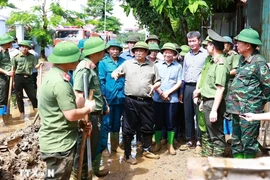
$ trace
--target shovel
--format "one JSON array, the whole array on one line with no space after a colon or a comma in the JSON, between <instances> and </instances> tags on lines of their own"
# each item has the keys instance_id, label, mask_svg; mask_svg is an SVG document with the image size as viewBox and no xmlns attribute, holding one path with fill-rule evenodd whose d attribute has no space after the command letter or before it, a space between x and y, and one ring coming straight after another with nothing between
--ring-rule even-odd
<instances>
[{"instance_id":1,"label":"shovel","mask_svg":"<svg viewBox=\"0 0 270 180\"><path fill-rule=\"evenodd\" d=\"M7 123L11 116L10 111L10 103L12 91L13 83L13 76L10 77L9 85L8 98L6 108L5 114L3 114L2 118L5 124L7 124Z\"/></svg>"}]
</instances>

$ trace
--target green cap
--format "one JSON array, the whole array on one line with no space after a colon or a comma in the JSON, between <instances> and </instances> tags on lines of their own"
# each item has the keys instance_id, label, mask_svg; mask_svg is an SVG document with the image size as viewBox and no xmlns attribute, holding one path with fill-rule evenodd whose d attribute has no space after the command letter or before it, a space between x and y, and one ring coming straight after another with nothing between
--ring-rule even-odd
<instances>
[{"instance_id":1,"label":"green cap","mask_svg":"<svg viewBox=\"0 0 270 180\"><path fill-rule=\"evenodd\" d=\"M244 29L234 38L235 40L244 42L257 45L262 45L262 43L259 37L259 36L258 32L251 28L246 28L248 29Z\"/></svg>"},{"instance_id":2,"label":"green cap","mask_svg":"<svg viewBox=\"0 0 270 180\"><path fill-rule=\"evenodd\" d=\"M50 54L48 58L49 62L51 62L57 64L63 64L76 62L80 59L81 55L81 52L75 43L68 41L62 41L58 43L57 43L53 50L52 54Z\"/></svg>"},{"instance_id":3,"label":"green cap","mask_svg":"<svg viewBox=\"0 0 270 180\"><path fill-rule=\"evenodd\" d=\"M164 50L171 50L175 52L175 56L176 55L178 54L178 50L177 52L175 45L172 43L165 43L161 49L162 54Z\"/></svg>"},{"instance_id":4,"label":"green cap","mask_svg":"<svg viewBox=\"0 0 270 180\"><path fill-rule=\"evenodd\" d=\"M126 43L132 42L137 43L139 40L140 42L140 37L137 35L129 35L127 40Z\"/></svg>"},{"instance_id":5,"label":"green cap","mask_svg":"<svg viewBox=\"0 0 270 180\"><path fill-rule=\"evenodd\" d=\"M30 42L26 40L24 40L19 43L17 44L20 46L27 46L28 48L32 48Z\"/></svg>"},{"instance_id":6,"label":"green cap","mask_svg":"<svg viewBox=\"0 0 270 180\"><path fill-rule=\"evenodd\" d=\"M159 45L160 43L160 41L157 35L149 35L145 41L147 44L149 40L157 40Z\"/></svg>"},{"instance_id":7,"label":"green cap","mask_svg":"<svg viewBox=\"0 0 270 180\"><path fill-rule=\"evenodd\" d=\"M4 35L0 37L0 45L3 45L14 41L14 38L11 36L7 34L4 34Z\"/></svg>"},{"instance_id":8,"label":"green cap","mask_svg":"<svg viewBox=\"0 0 270 180\"><path fill-rule=\"evenodd\" d=\"M224 43L228 41L221 36L211 29L208 29L208 34L209 38L213 41Z\"/></svg>"},{"instance_id":9,"label":"green cap","mask_svg":"<svg viewBox=\"0 0 270 180\"><path fill-rule=\"evenodd\" d=\"M148 50L148 54L150 54L149 48L147 43L143 42L144 41L140 41L136 43L132 49L131 49L133 53L135 53L135 49L139 49L139 48Z\"/></svg>"},{"instance_id":10,"label":"green cap","mask_svg":"<svg viewBox=\"0 0 270 180\"><path fill-rule=\"evenodd\" d=\"M149 50L152 51L157 50L155 51L160 51L159 45L155 43L149 43L148 46L149 46Z\"/></svg>"},{"instance_id":11,"label":"green cap","mask_svg":"<svg viewBox=\"0 0 270 180\"><path fill-rule=\"evenodd\" d=\"M92 55L92 54L100 52L105 50L106 49L104 41L101 38L97 37L92 37L88 39L87 39L84 44L84 47L83 52L85 56Z\"/></svg>"},{"instance_id":12,"label":"green cap","mask_svg":"<svg viewBox=\"0 0 270 180\"><path fill-rule=\"evenodd\" d=\"M118 47L121 53L122 49L123 49L121 45L118 41L114 40L110 40L107 44L106 48L107 46L107 49L111 47Z\"/></svg>"},{"instance_id":13,"label":"green cap","mask_svg":"<svg viewBox=\"0 0 270 180\"><path fill-rule=\"evenodd\" d=\"M185 56L190 50L190 47L187 45L183 45L180 47L181 51L180 54L181 56Z\"/></svg>"},{"instance_id":14,"label":"green cap","mask_svg":"<svg viewBox=\"0 0 270 180\"><path fill-rule=\"evenodd\" d=\"M179 45L176 43L172 43L174 44L177 51L181 50L180 49Z\"/></svg>"}]
</instances>

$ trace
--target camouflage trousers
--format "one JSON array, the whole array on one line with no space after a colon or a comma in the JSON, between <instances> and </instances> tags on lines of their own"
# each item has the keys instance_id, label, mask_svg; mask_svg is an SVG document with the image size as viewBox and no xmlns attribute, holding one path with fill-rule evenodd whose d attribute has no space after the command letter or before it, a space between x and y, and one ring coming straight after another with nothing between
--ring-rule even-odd
<instances>
[{"instance_id":1,"label":"camouflage trousers","mask_svg":"<svg viewBox=\"0 0 270 180\"><path fill-rule=\"evenodd\" d=\"M43 179L58 180L64 180L69 179L72 170L74 159L76 149L76 145L75 145L69 150L64 152L50 153L42 153L41 151L41 159L46 162L47 169L45 173L45 178ZM48 173L49 171L54 173Z\"/></svg>"},{"instance_id":2,"label":"camouflage trousers","mask_svg":"<svg viewBox=\"0 0 270 180\"><path fill-rule=\"evenodd\" d=\"M239 115L232 114L232 153L234 154L238 153L251 154L256 154L258 151L258 147L259 145L257 140L259 133L260 121L255 121L249 122L245 120L240 118Z\"/></svg>"},{"instance_id":3,"label":"camouflage trousers","mask_svg":"<svg viewBox=\"0 0 270 180\"><path fill-rule=\"evenodd\" d=\"M213 103L214 103L214 99L208 99L203 101L203 109L208 137L205 134L206 141L208 141L208 143L206 143L207 149L207 154L210 154L208 155L218 157L222 157L224 156L225 148L225 135L223 131L223 117L225 110L225 102L226 101L222 100L219 107L217 111L217 121L215 122L210 122L209 116L212 109Z\"/></svg>"}]
</instances>

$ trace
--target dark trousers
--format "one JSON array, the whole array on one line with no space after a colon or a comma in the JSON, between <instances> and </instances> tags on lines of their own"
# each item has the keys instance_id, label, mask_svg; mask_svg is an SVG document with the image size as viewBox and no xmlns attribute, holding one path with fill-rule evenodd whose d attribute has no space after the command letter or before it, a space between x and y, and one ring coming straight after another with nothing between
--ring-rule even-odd
<instances>
[{"instance_id":1,"label":"dark trousers","mask_svg":"<svg viewBox=\"0 0 270 180\"><path fill-rule=\"evenodd\" d=\"M196 105L193 102L193 91L195 90L196 86L194 85L190 85L186 84L185 86L184 95L184 109L185 117L186 135L186 140L188 141L195 140L195 127L194 118L195 114L196 116L197 127L196 125L197 132L197 140L201 140L201 134L200 130L198 126L197 111Z\"/></svg>"},{"instance_id":2,"label":"dark trousers","mask_svg":"<svg viewBox=\"0 0 270 180\"><path fill-rule=\"evenodd\" d=\"M15 85L16 97L18 106L20 113L24 113L24 109L23 94L23 89L24 89L26 93L32 104L33 108L37 108L37 101L36 94L36 90L33 85L33 79L31 75L24 75L16 74L15 77L14 82L15 80Z\"/></svg>"},{"instance_id":3,"label":"dark trousers","mask_svg":"<svg viewBox=\"0 0 270 180\"><path fill-rule=\"evenodd\" d=\"M50 153L42 153L41 151L41 159L46 162L47 170L46 168L45 178L43 179L58 180L65 180L70 178L71 173L73 165L75 152L76 150L76 145L69 150L64 152Z\"/></svg>"},{"instance_id":4,"label":"dark trousers","mask_svg":"<svg viewBox=\"0 0 270 180\"><path fill-rule=\"evenodd\" d=\"M134 98L131 98L127 96L125 99L124 103L123 122L122 126L124 143L125 149L125 154L128 158L131 152L131 146L130 146L133 135L135 135L137 131L141 131L142 135L143 148L148 148L151 146L152 142L152 136L154 133L153 126L154 128L154 109L153 102L152 98L150 98L142 100L138 100Z\"/></svg>"},{"instance_id":5,"label":"dark trousers","mask_svg":"<svg viewBox=\"0 0 270 180\"><path fill-rule=\"evenodd\" d=\"M155 131L161 131L164 126L166 130L175 132L176 128L175 124L177 111L178 109L178 103L166 103L154 102L155 118Z\"/></svg>"},{"instance_id":6,"label":"dark trousers","mask_svg":"<svg viewBox=\"0 0 270 180\"><path fill-rule=\"evenodd\" d=\"M178 103L178 110L176 116L176 129L175 136L177 139L178 135L180 137L184 137L185 135L185 120L184 105L183 103Z\"/></svg>"},{"instance_id":7,"label":"dark trousers","mask_svg":"<svg viewBox=\"0 0 270 180\"><path fill-rule=\"evenodd\" d=\"M6 76L2 74L0 74L0 106L8 105L7 104L8 95L9 85L9 78Z\"/></svg>"},{"instance_id":8,"label":"dark trousers","mask_svg":"<svg viewBox=\"0 0 270 180\"><path fill-rule=\"evenodd\" d=\"M32 73L33 81L33 85L36 90L37 88L37 80L38 72L34 72Z\"/></svg>"}]
</instances>

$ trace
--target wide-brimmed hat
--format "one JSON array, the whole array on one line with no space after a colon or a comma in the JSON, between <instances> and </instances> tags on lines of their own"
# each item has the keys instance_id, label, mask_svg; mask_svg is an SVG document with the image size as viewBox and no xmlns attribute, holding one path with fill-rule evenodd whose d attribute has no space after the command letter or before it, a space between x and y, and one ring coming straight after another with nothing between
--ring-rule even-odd
<instances>
[{"instance_id":1,"label":"wide-brimmed hat","mask_svg":"<svg viewBox=\"0 0 270 180\"><path fill-rule=\"evenodd\" d=\"M187 45L183 45L180 47L181 51L180 54L181 56L185 56L190 50L190 47Z\"/></svg>"},{"instance_id":2,"label":"wide-brimmed hat","mask_svg":"<svg viewBox=\"0 0 270 180\"><path fill-rule=\"evenodd\" d=\"M63 64L77 62L83 55L75 43L68 41L62 41L58 43L57 43L53 50L52 54L50 54L48 58L49 62L51 62L57 64Z\"/></svg>"},{"instance_id":3,"label":"wide-brimmed hat","mask_svg":"<svg viewBox=\"0 0 270 180\"><path fill-rule=\"evenodd\" d=\"M231 38L228 36L224 36L222 37L228 41L226 42L233 44L232 38Z\"/></svg>"},{"instance_id":4,"label":"wide-brimmed hat","mask_svg":"<svg viewBox=\"0 0 270 180\"><path fill-rule=\"evenodd\" d=\"M135 53L135 49L146 49L148 52L149 55L150 53L148 44L142 41L138 41L140 42L137 42L131 50L134 54Z\"/></svg>"},{"instance_id":5,"label":"wide-brimmed hat","mask_svg":"<svg viewBox=\"0 0 270 180\"><path fill-rule=\"evenodd\" d=\"M92 54L100 52L105 50L106 48L104 41L101 38L97 37L92 37L88 39L87 39L84 44L84 47L83 52L85 56L92 55Z\"/></svg>"},{"instance_id":6,"label":"wide-brimmed hat","mask_svg":"<svg viewBox=\"0 0 270 180\"><path fill-rule=\"evenodd\" d=\"M20 46L26 46L31 49L32 47L29 41L25 40L22 41L17 44Z\"/></svg>"},{"instance_id":7,"label":"wide-brimmed hat","mask_svg":"<svg viewBox=\"0 0 270 180\"><path fill-rule=\"evenodd\" d=\"M179 54L178 53L178 51L176 49L175 45L172 43L165 43L161 49L162 54L164 51L165 50L170 50L174 51L175 55Z\"/></svg>"},{"instance_id":8,"label":"wide-brimmed hat","mask_svg":"<svg viewBox=\"0 0 270 180\"><path fill-rule=\"evenodd\" d=\"M14 38L11 36L7 34L4 34L4 35L0 37L0 45L3 45L14 41Z\"/></svg>"},{"instance_id":9,"label":"wide-brimmed hat","mask_svg":"<svg viewBox=\"0 0 270 180\"><path fill-rule=\"evenodd\" d=\"M137 35L129 35L126 41L126 43L133 42L134 43L138 43L136 42L140 41L140 37Z\"/></svg>"},{"instance_id":10,"label":"wide-brimmed hat","mask_svg":"<svg viewBox=\"0 0 270 180\"><path fill-rule=\"evenodd\" d=\"M262 45L262 43L259 36L258 32L251 28L246 28L248 29L244 29L234 38L235 40L244 42L257 45Z\"/></svg>"},{"instance_id":11,"label":"wide-brimmed hat","mask_svg":"<svg viewBox=\"0 0 270 180\"><path fill-rule=\"evenodd\" d=\"M172 43L174 44L177 51L179 52L181 50L179 45L176 43Z\"/></svg>"},{"instance_id":12,"label":"wide-brimmed hat","mask_svg":"<svg viewBox=\"0 0 270 180\"><path fill-rule=\"evenodd\" d=\"M160 41L157 35L149 35L145 41L147 44L149 40L157 40L159 45L160 43Z\"/></svg>"},{"instance_id":13,"label":"wide-brimmed hat","mask_svg":"<svg viewBox=\"0 0 270 180\"><path fill-rule=\"evenodd\" d=\"M118 47L120 52L121 52L123 48L122 47L120 43L118 41L114 40L110 40L110 42L109 40L106 47L107 49L105 50L107 50L111 47Z\"/></svg>"},{"instance_id":14,"label":"wide-brimmed hat","mask_svg":"<svg viewBox=\"0 0 270 180\"><path fill-rule=\"evenodd\" d=\"M148 46L150 51L160 51L159 45L155 43L149 43Z\"/></svg>"}]
</instances>

